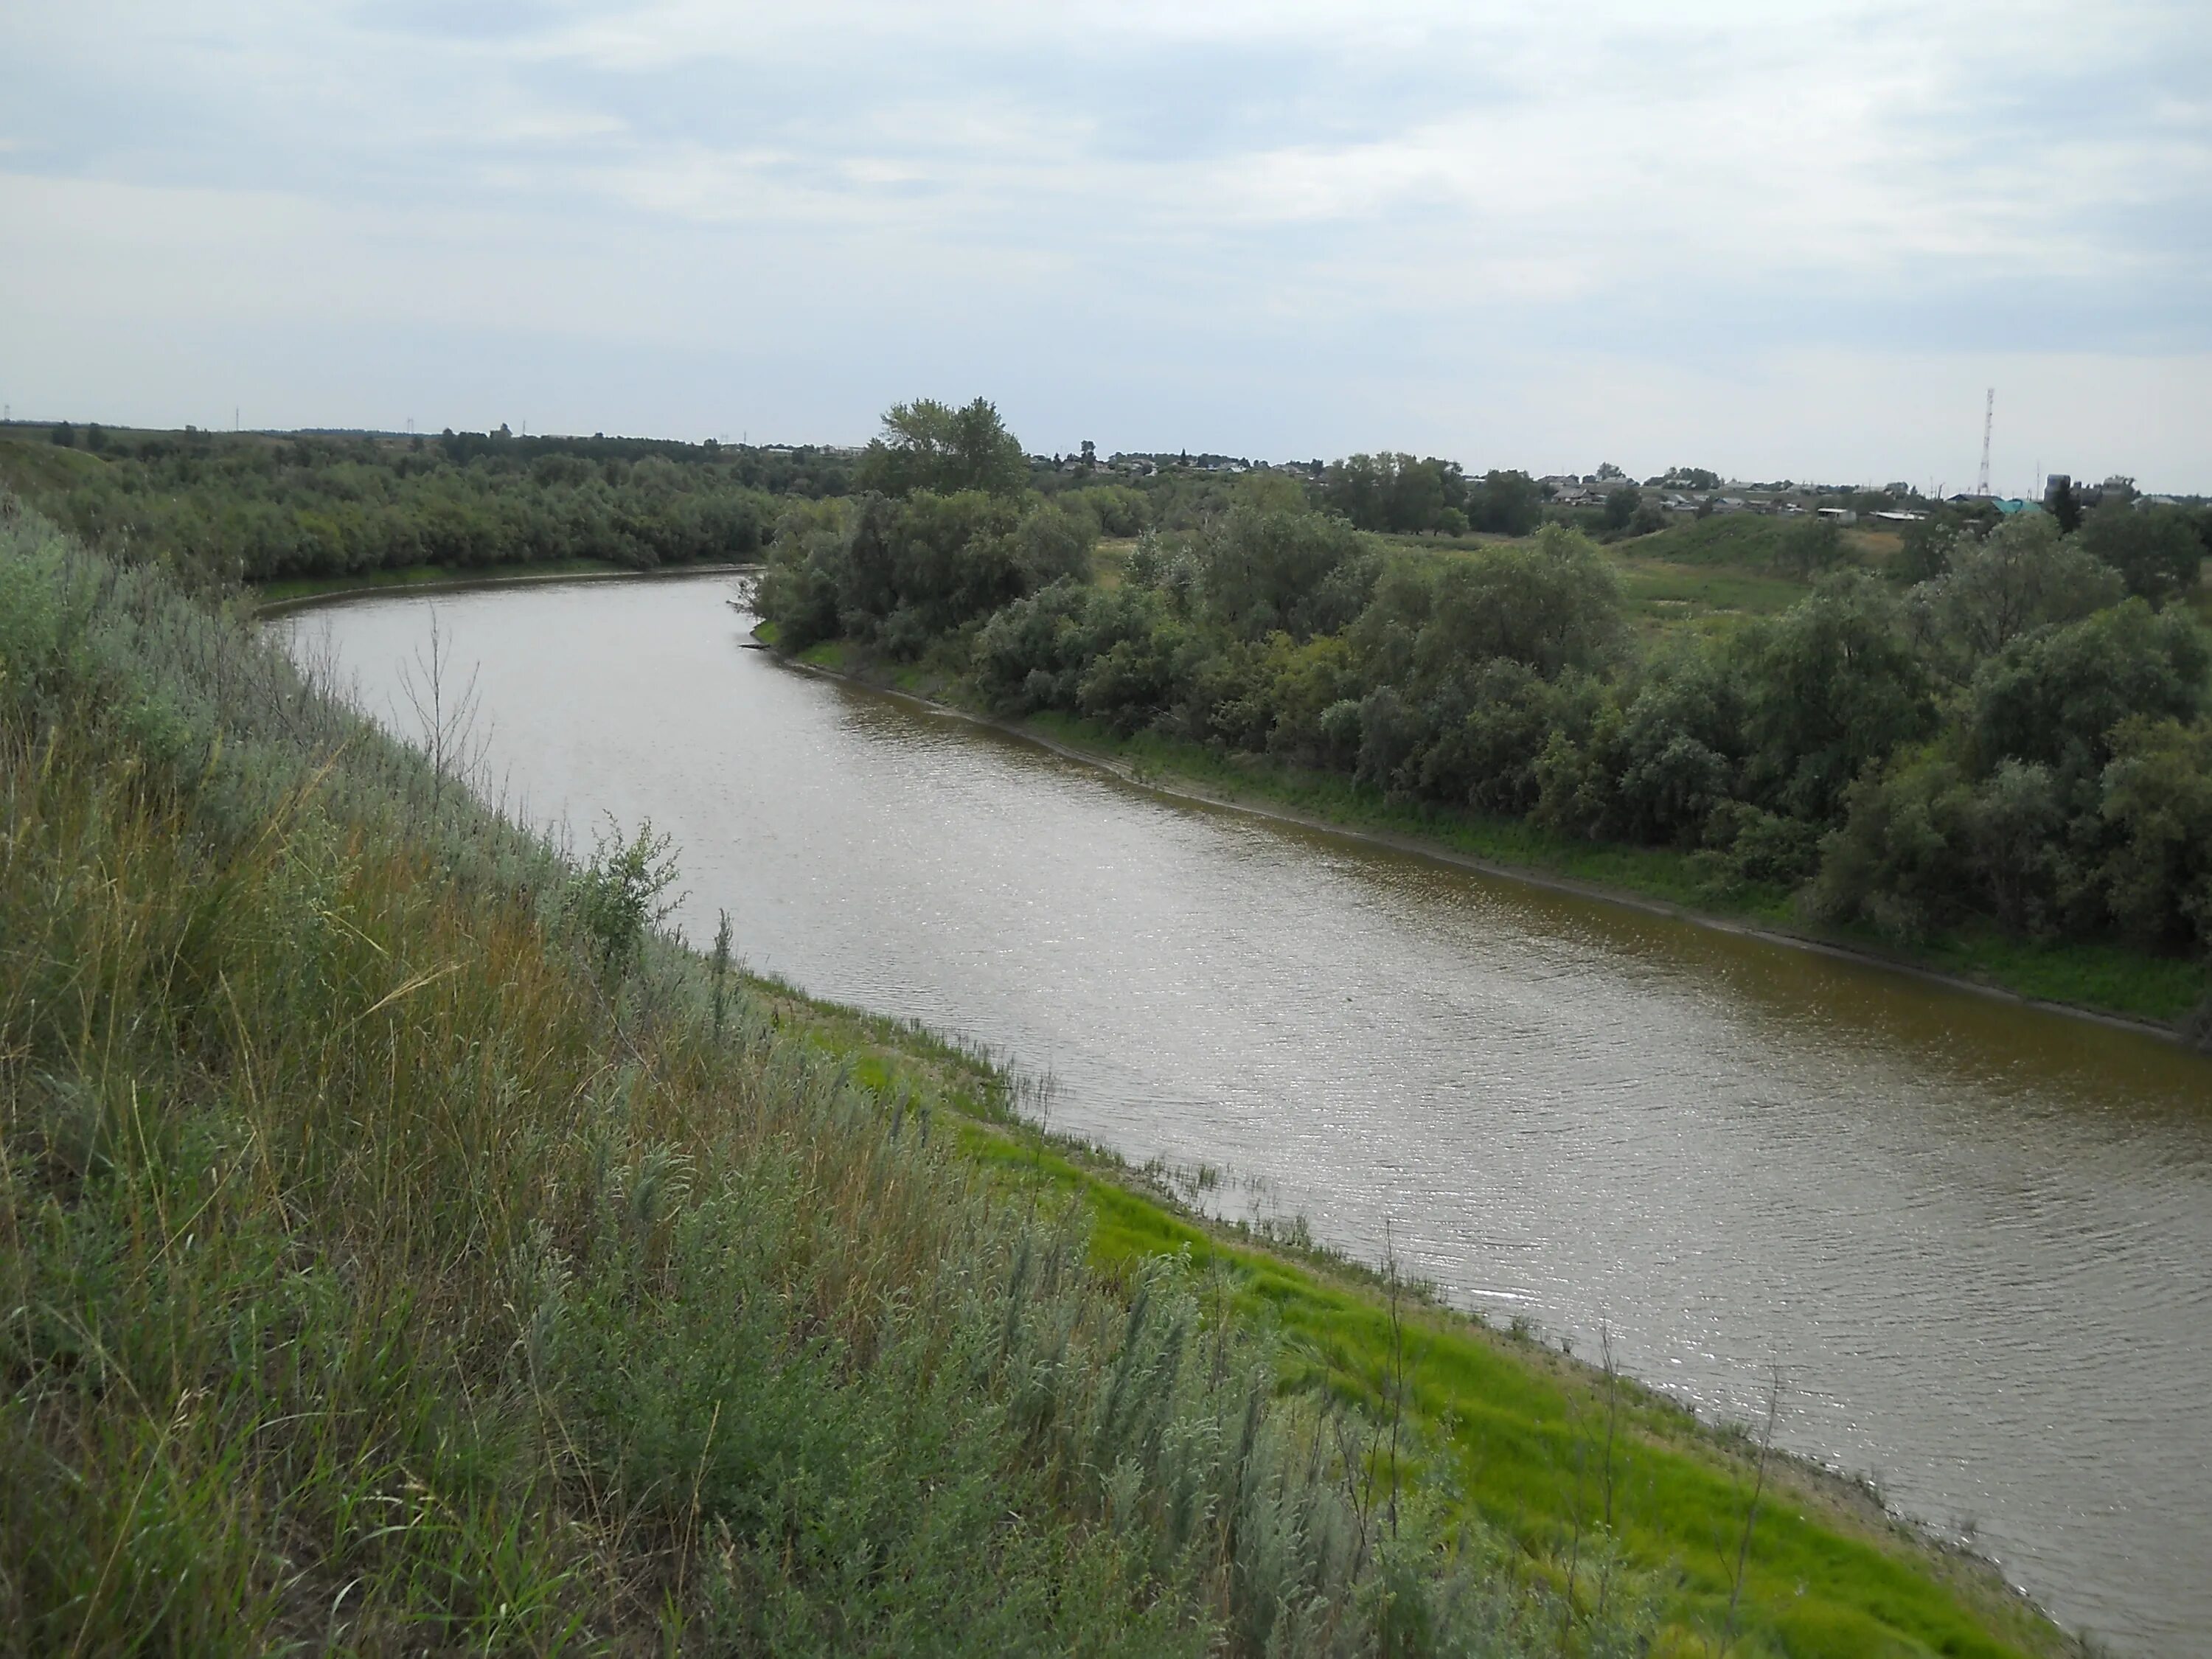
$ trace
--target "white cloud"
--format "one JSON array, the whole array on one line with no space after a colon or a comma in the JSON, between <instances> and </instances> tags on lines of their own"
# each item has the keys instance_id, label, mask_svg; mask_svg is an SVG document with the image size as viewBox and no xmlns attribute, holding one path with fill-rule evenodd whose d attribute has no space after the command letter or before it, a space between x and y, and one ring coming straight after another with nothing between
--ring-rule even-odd
<instances>
[{"instance_id":1,"label":"white cloud","mask_svg":"<svg viewBox=\"0 0 2212 1659\"><path fill-rule=\"evenodd\" d=\"M2091 443L2090 413L2176 459L2212 453L2212 417L2166 392L2163 368L2212 350L2212 301L2197 275L2212 223L2212 105L2187 67L2209 55L2212 27L2191 3L1772 6L1725 0L1661 13L1625 1L1534 13L1507 4L1109 3L1070 9L977 0L928 8L868 0L769 9L684 0L469 10L386 0L346 13L249 0L151 15L121 0L84 0L0 22L0 100L13 113L0 173L0 281L15 331L67 338L87 384L127 385L128 362L102 363L94 309L217 328L274 316L299 329L480 350L490 376L519 332L550 350L695 344L768 377L747 393L796 409L878 398L886 373L1005 378L1039 422L1079 422L1084 398L1112 402L1122 419L1239 423L1300 451L1393 441L1454 452L1508 441L1490 411L1518 407L1532 444L1557 414L1634 447L1612 410L1664 429L1696 408L1707 458L1810 439L1872 455L1874 426L1940 439L1895 417L1899 383L1958 374L2057 384L2052 453ZM290 393L307 419L346 421L346 386L377 372L337 353L300 362ZM680 357L591 394L696 407ZM64 386L72 366L36 346L0 359ZM1153 429L1127 439L1243 446L1231 430ZM1358 420L1404 421L1401 435L1352 430Z\"/></svg>"}]
</instances>

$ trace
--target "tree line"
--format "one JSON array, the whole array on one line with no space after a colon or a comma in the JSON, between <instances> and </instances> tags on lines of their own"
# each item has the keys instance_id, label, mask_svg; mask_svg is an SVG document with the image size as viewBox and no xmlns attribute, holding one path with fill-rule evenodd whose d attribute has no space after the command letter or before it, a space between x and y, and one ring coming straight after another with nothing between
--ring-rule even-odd
<instances>
[{"instance_id":1,"label":"tree line","mask_svg":"<svg viewBox=\"0 0 2212 1659\"><path fill-rule=\"evenodd\" d=\"M0 478L78 535L109 550L248 581L354 574L423 564L475 568L594 558L636 568L755 556L772 532L782 498L838 495L853 487L850 464L818 453L617 438L517 438L504 430L399 439L331 434L125 434L57 427L48 445L0 444Z\"/></svg>"},{"instance_id":2,"label":"tree line","mask_svg":"<svg viewBox=\"0 0 2212 1659\"><path fill-rule=\"evenodd\" d=\"M1081 502L943 472L908 455L866 496L788 509L771 544L758 603L787 649L837 637L953 671L989 708L1014 716L1048 711L1347 775L1396 799L1530 822L1564 836L1680 848L1717 890L1790 891L1814 915L1911 941L1970 921L2050 939L2122 935L2162 951L2212 946L2212 641L2183 601L2196 587L2205 544L2187 514L2112 503L2067 534L2050 514L1936 524L1914 546L1908 581L1837 564L1827 526L1796 532L1812 587L1791 610L1723 632L1638 645L1613 564L1587 536L1553 523L1526 539L1472 549L1389 550L1360 532L1336 491L1401 487L1404 465L1340 464L1310 504L1264 483L1186 527L1147 531L1115 583L1091 574L1099 524ZM895 424L879 442L887 457L915 447Z\"/></svg>"}]
</instances>

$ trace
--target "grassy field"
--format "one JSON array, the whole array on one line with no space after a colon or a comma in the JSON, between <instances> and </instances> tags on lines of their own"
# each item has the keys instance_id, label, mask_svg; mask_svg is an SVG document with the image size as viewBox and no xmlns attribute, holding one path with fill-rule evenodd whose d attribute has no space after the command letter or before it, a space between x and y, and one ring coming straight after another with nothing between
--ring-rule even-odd
<instances>
[{"instance_id":1,"label":"grassy field","mask_svg":"<svg viewBox=\"0 0 2212 1659\"><path fill-rule=\"evenodd\" d=\"M1650 538L1608 550L1620 573L1631 614L1640 631L1656 634L1690 625L1705 632L1743 617L1777 614L1799 601L1810 591L1808 584L1771 574L1723 565L1675 563L1644 556L1639 550Z\"/></svg>"},{"instance_id":2,"label":"grassy field","mask_svg":"<svg viewBox=\"0 0 2212 1659\"><path fill-rule=\"evenodd\" d=\"M1771 570L1787 525L1784 520L1762 515L1738 513L1681 520L1656 532L1616 545L1640 558L1679 565L1717 565L1760 572Z\"/></svg>"},{"instance_id":3,"label":"grassy field","mask_svg":"<svg viewBox=\"0 0 2212 1659\"><path fill-rule=\"evenodd\" d=\"M1683 522L1651 534L1605 544L1604 550L1620 574L1631 617L1640 633L1650 637L1686 628L1708 633L1734 625L1743 617L1779 613L1806 595L1812 585L1778 571L1774 557L1785 522L1760 516L1733 514ZM1382 535L1373 538L1382 544L1429 555L1501 543L1507 538L1492 536L1455 538ZM1863 562L1877 562L1888 556L1896 538L1859 538L1847 534L1849 550Z\"/></svg>"}]
</instances>

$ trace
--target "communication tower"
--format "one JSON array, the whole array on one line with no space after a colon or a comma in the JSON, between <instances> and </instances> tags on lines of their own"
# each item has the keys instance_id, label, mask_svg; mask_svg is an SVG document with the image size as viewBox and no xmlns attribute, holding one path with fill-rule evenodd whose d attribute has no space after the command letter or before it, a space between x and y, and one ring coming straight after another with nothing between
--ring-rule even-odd
<instances>
[{"instance_id":1,"label":"communication tower","mask_svg":"<svg viewBox=\"0 0 2212 1659\"><path fill-rule=\"evenodd\" d=\"M1994 390L1992 386L1986 393L1984 441L1976 495L1984 498L1989 497L1990 491L1990 442L1993 426Z\"/></svg>"}]
</instances>

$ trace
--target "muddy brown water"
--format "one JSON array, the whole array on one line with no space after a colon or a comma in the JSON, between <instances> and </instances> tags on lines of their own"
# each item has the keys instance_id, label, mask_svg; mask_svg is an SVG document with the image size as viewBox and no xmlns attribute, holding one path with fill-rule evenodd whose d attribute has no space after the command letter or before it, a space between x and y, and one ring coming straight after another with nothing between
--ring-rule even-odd
<instances>
[{"instance_id":1,"label":"muddy brown water","mask_svg":"<svg viewBox=\"0 0 2212 1659\"><path fill-rule=\"evenodd\" d=\"M371 714L408 730L400 673L426 650L434 614L459 673L476 673L487 765L513 808L588 838L594 823L650 818L681 844L688 934L704 941L726 908L744 959L822 995L967 1034L1054 1082L1052 1127L1222 1179L1204 1198L1224 1213L1304 1214L1317 1239L1378 1259L1389 1226L1401 1255L1457 1302L1593 1352L1602 1325L1627 1370L1715 1418L1758 1418L1773 1366L1784 1376L1780 1435L1791 1448L1875 1480L1894 1507L1976 1545L2063 1621L2132 1653L2212 1651L2212 1063L2144 1036L1143 790L1003 734L787 668L753 650L728 577L398 597L350 603L273 623L302 650L331 653Z\"/></svg>"}]
</instances>

